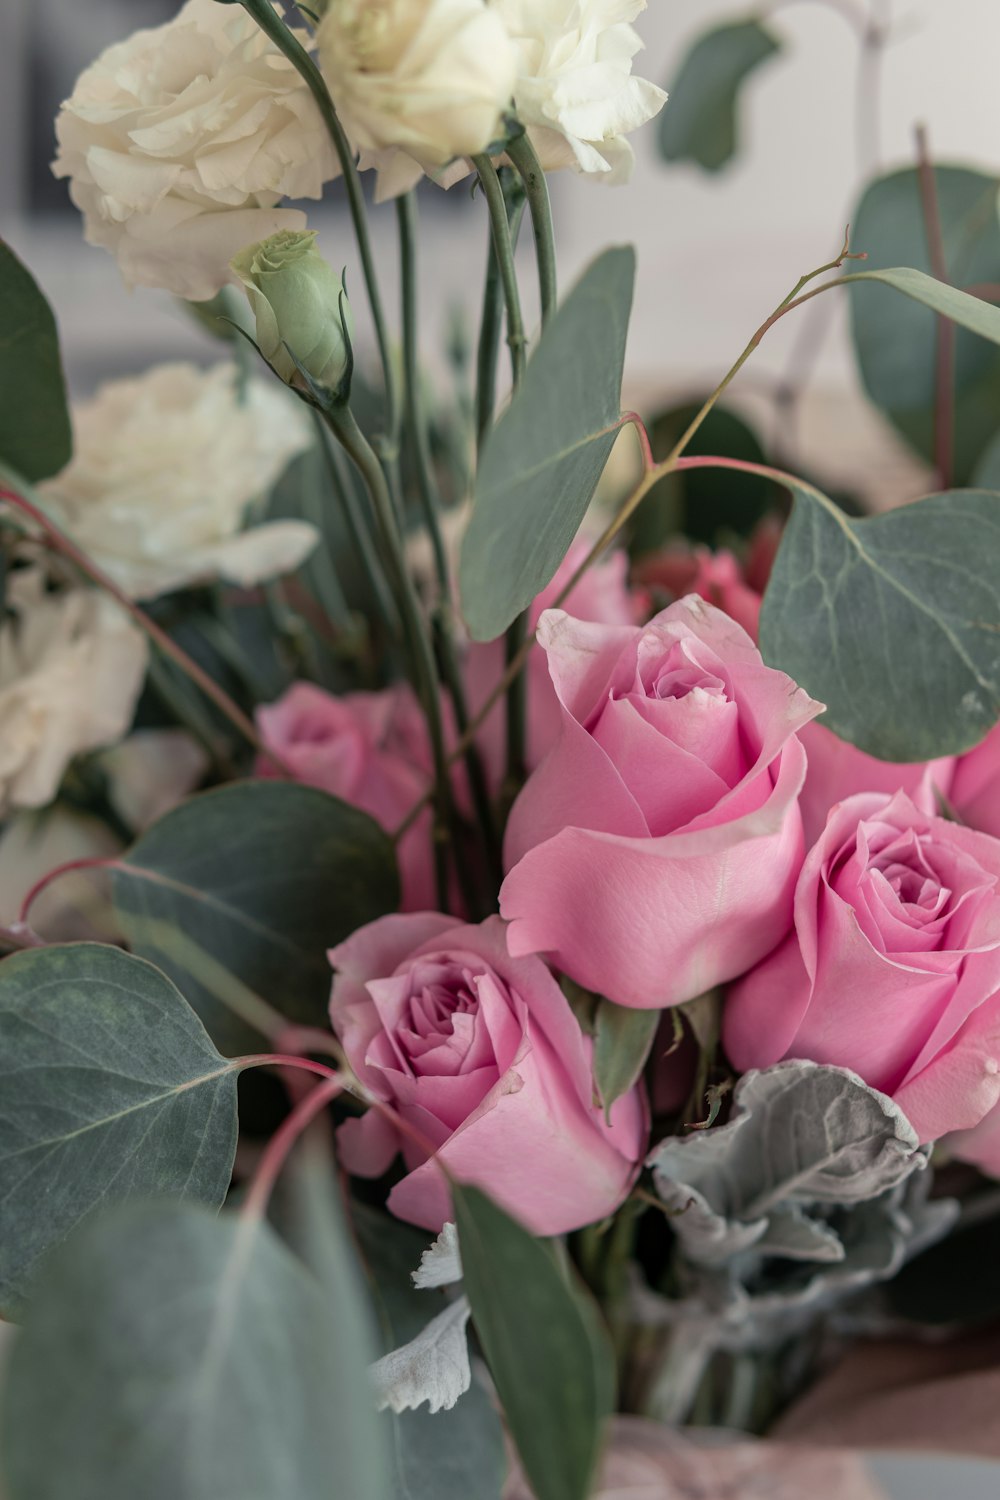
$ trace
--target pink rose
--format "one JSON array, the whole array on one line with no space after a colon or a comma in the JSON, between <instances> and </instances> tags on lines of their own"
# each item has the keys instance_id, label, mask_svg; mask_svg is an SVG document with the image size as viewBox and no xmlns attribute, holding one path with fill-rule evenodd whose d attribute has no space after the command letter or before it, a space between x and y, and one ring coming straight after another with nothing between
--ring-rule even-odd
<instances>
[{"instance_id":1,"label":"pink rose","mask_svg":"<svg viewBox=\"0 0 1000 1500\"><path fill-rule=\"evenodd\" d=\"M502 922L494 917L475 927L437 913L385 917L359 930L329 955L335 970L330 1016L353 1070L372 1095L388 1103L437 1149L438 1157L457 1179L481 1186L540 1236L566 1232L611 1215L627 1196L647 1144L647 1117L643 1097L636 1088L613 1105L610 1127L595 1104L590 1047L553 975L539 959L511 959ZM358 1176L381 1176L400 1150L409 1172L390 1192L388 1207L400 1218L437 1232L452 1213L445 1175L410 1136L396 1130L375 1110L342 1126L338 1134L342 1162Z\"/></svg>"},{"instance_id":2,"label":"pink rose","mask_svg":"<svg viewBox=\"0 0 1000 1500\"><path fill-rule=\"evenodd\" d=\"M997 725L980 744L958 759L950 791L950 800L961 818L972 827L1000 838L1000 725Z\"/></svg>"},{"instance_id":3,"label":"pink rose","mask_svg":"<svg viewBox=\"0 0 1000 1500\"><path fill-rule=\"evenodd\" d=\"M892 793L903 790L924 812L931 814L940 810L936 794L950 795L956 762L951 756L926 763L896 763L882 761L839 739L819 721L807 725L800 735L807 754L808 770L800 801L807 848L822 835L830 809L836 804L860 792Z\"/></svg>"},{"instance_id":4,"label":"pink rose","mask_svg":"<svg viewBox=\"0 0 1000 1500\"><path fill-rule=\"evenodd\" d=\"M723 1039L731 1061L739 1070L770 1065L785 1057L797 1057L848 1067L900 1105L924 1143L977 1124L995 1108L1000 1090L1000 841L922 812L907 795L857 794L833 809L821 838L806 858L795 894L795 927L783 946L731 988L724 1010Z\"/></svg>"},{"instance_id":5,"label":"pink rose","mask_svg":"<svg viewBox=\"0 0 1000 1500\"><path fill-rule=\"evenodd\" d=\"M631 624L638 618L636 601L627 588L627 558L623 552L616 552L589 569L565 602L579 619L615 624ZM529 659L526 670L527 692L527 733L526 764L530 771L541 761L558 734L560 709L544 660L536 651ZM500 640L471 645L466 658L466 680L471 714L475 714L505 672L504 641ZM492 786L500 786L505 766L505 716L502 702L493 709L480 731L479 743ZM548 587L533 601L529 616L531 630L535 628L543 611L551 606L591 548L585 540L576 540Z\"/></svg>"},{"instance_id":6,"label":"pink rose","mask_svg":"<svg viewBox=\"0 0 1000 1500\"><path fill-rule=\"evenodd\" d=\"M337 697L312 684L295 683L276 703L257 709L256 723L264 744L281 756L300 782L326 791L370 814L388 833L394 830L432 783L430 749L423 715L412 691L403 684L379 693L356 693ZM421 910L435 903L435 888L429 810L415 822L397 845L402 887L402 910ZM267 757L261 756L255 771L259 777L279 774Z\"/></svg>"},{"instance_id":7,"label":"pink rose","mask_svg":"<svg viewBox=\"0 0 1000 1500\"><path fill-rule=\"evenodd\" d=\"M508 943L514 955L542 952L580 984L625 1005L650 1008L681 1003L746 970L782 940L791 922L793 893L804 850L797 800L807 766L795 732L821 709L784 674L766 667L748 635L721 612L692 595L666 609L644 627L585 624L557 610L545 613L538 631L561 708L560 736L515 803L508 826L505 853L509 871L501 892L501 913L511 921Z\"/></svg>"}]
</instances>

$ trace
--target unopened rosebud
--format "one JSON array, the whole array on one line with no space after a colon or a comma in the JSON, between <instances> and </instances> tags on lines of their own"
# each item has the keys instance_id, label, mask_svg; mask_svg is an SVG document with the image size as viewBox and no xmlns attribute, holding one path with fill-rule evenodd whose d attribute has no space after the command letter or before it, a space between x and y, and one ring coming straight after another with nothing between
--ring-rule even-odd
<instances>
[{"instance_id":1,"label":"unopened rosebud","mask_svg":"<svg viewBox=\"0 0 1000 1500\"><path fill-rule=\"evenodd\" d=\"M259 350L282 379L293 384L303 369L318 384L335 389L344 375L350 362L350 313L341 278L336 275L315 247L316 231L295 232L283 230L241 251L231 262L232 269L244 287L256 321L256 337Z\"/></svg>"}]
</instances>

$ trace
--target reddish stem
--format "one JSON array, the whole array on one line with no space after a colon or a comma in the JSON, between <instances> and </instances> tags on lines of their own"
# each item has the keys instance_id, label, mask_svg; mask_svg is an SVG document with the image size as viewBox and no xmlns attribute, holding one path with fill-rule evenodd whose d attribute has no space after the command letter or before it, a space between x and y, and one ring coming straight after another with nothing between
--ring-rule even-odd
<instances>
[{"instance_id":1,"label":"reddish stem","mask_svg":"<svg viewBox=\"0 0 1000 1500\"><path fill-rule=\"evenodd\" d=\"M650 471L655 465L655 461L648 432L643 420L636 412L627 412L622 415L623 424L631 423L634 427L639 441L642 454L644 471Z\"/></svg>"},{"instance_id":2,"label":"reddish stem","mask_svg":"<svg viewBox=\"0 0 1000 1500\"><path fill-rule=\"evenodd\" d=\"M42 530L50 545L78 567L90 580L119 604L166 656L172 659L258 752L268 757L282 775L294 780L290 767L263 742L252 722L216 681L202 668L85 553L41 509L23 496L0 485L0 500L27 516Z\"/></svg>"},{"instance_id":3,"label":"reddish stem","mask_svg":"<svg viewBox=\"0 0 1000 1500\"><path fill-rule=\"evenodd\" d=\"M18 919L18 925L27 925L31 907L44 890L57 879L64 875L77 871L121 868L121 861L113 857L104 856L77 859L55 867L39 878L23 898Z\"/></svg>"},{"instance_id":4,"label":"reddish stem","mask_svg":"<svg viewBox=\"0 0 1000 1500\"><path fill-rule=\"evenodd\" d=\"M333 1100L342 1089L340 1076L333 1075L314 1087L291 1112L271 1138L261 1157L242 1209L244 1216L258 1219L263 1217L279 1174L291 1150L300 1136L323 1107Z\"/></svg>"}]
</instances>

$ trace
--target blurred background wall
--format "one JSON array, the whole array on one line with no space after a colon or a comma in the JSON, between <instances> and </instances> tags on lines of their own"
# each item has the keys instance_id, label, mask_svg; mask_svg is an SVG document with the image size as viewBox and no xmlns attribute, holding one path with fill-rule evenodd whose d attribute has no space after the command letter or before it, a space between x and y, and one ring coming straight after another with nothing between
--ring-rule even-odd
<instances>
[{"instance_id":1,"label":"blurred background wall","mask_svg":"<svg viewBox=\"0 0 1000 1500\"><path fill-rule=\"evenodd\" d=\"M611 239L638 244L640 272L629 359L630 399L645 401L710 387L798 275L835 255L861 181L878 169L913 162L913 125L925 122L935 158L1000 167L1000 5L997 0L788 0L762 6L785 49L753 79L741 108L741 148L736 162L712 177L658 160L655 125L636 136L638 163L632 187L612 190L565 174L552 182L564 281ZM64 186L50 177L53 114L81 68L107 43L174 13L177 0L0 0L0 129L6 146L0 169L0 228L37 274L59 315L72 385L81 392L108 374L137 370L163 357L211 357L211 347L167 297L145 291L126 293L110 256L85 246ZM918 486L919 478L858 396L842 298L826 298L774 330L742 379L737 398L769 422L768 394L775 381L809 372L810 397L803 405L798 438L812 467L839 483L845 469L891 499ZM429 186L422 195L425 238L422 273L425 335L444 328L456 300L475 316L485 252L485 216L461 185L447 195ZM652 0L638 24L647 46L639 70L667 85L691 39L714 21L744 13L739 0ZM353 246L342 210L310 208L330 259L353 267ZM378 252L388 276L394 264L392 211L385 207L376 214ZM874 50L860 45L859 28L867 21L889 31L888 45Z\"/></svg>"}]
</instances>

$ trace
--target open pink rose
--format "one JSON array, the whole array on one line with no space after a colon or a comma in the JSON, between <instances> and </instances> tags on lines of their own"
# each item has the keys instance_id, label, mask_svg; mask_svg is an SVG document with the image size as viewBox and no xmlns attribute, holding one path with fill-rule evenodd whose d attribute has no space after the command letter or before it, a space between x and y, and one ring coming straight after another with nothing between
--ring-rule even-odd
<instances>
[{"instance_id":1,"label":"open pink rose","mask_svg":"<svg viewBox=\"0 0 1000 1500\"><path fill-rule=\"evenodd\" d=\"M415 696L405 684L377 693L357 693L336 697L311 683L295 683L276 703L257 709L256 724L266 746L280 755L299 781L326 791L370 814L387 831L392 831L426 791L431 781L431 758L425 722ZM416 821L398 845L403 910L422 910L435 903L435 888L429 810ZM255 773L264 778L279 774L268 758L260 756Z\"/></svg>"},{"instance_id":2,"label":"open pink rose","mask_svg":"<svg viewBox=\"0 0 1000 1500\"><path fill-rule=\"evenodd\" d=\"M512 954L543 952L577 982L624 1005L649 1008L681 1003L744 971L782 940L791 922L793 893L804 850L797 799L807 767L796 731L821 709L784 674L766 667L748 634L721 612L692 595L661 612L645 627L591 625L548 610L538 631L561 708L560 737L517 799L508 825L505 854L509 872L501 891L501 911L512 923L508 937Z\"/></svg>"},{"instance_id":3,"label":"open pink rose","mask_svg":"<svg viewBox=\"0 0 1000 1500\"><path fill-rule=\"evenodd\" d=\"M834 807L822 836L805 860L795 895L795 926L784 945L731 988L724 1010L723 1039L731 1060L740 1071L796 1057L847 1067L899 1104L924 1142L977 1125L1000 1101L1000 841L922 812L904 792L893 795L859 794Z\"/></svg>"},{"instance_id":4,"label":"open pink rose","mask_svg":"<svg viewBox=\"0 0 1000 1500\"><path fill-rule=\"evenodd\" d=\"M590 1046L552 974L539 959L511 959L498 917L472 927L435 912L383 918L361 929L329 955L335 971L330 1017L354 1071L366 1087L437 1148L439 1158L457 1179L481 1186L538 1234L553 1236L611 1215L627 1195L648 1141L644 1099L636 1088L613 1105L610 1127L595 1104ZM374 1109L339 1129L340 1158L355 1175L380 1176L401 1150L409 1174L392 1189L387 1205L398 1217L436 1232L452 1214L445 1175L408 1134L399 1133Z\"/></svg>"},{"instance_id":5,"label":"open pink rose","mask_svg":"<svg viewBox=\"0 0 1000 1500\"><path fill-rule=\"evenodd\" d=\"M1000 725L997 725L980 744L959 758L951 785L950 799L959 816L970 826L1000 838Z\"/></svg>"},{"instance_id":6,"label":"open pink rose","mask_svg":"<svg viewBox=\"0 0 1000 1500\"><path fill-rule=\"evenodd\" d=\"M617 625L631 624L639 617L637 601L630 595L627 585L628 562L624 552L615 552L588 570L565 603L577 618ZM543 656L536 652L529 659L526 670L527 696L527 731L526 764L530 771L539 763L558 735L560 708ZM476 713L506 670L503 639L487 643L473 643L466 657L466 679L470 710ZM499 787L505 765L505 716L503 703L498 703L486 720L478 737L491 784ZM528 615L533 630L544 610L551 606L591 548L584 539L576 540L547 588L534 600Z\"/></svg>"}]
</instances>

